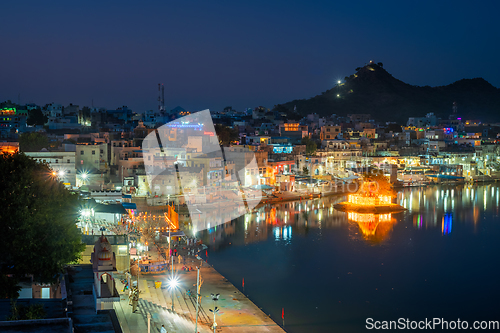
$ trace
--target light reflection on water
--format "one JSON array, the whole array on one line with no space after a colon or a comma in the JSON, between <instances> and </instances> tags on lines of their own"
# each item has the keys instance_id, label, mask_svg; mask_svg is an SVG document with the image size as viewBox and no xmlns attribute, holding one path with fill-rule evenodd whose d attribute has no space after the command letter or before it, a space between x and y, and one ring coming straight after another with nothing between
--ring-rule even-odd
<instances>
[{"instance_id":1,"label":"light reflection on water","mask_svg":"<svg viewBox=\"0 0 500 333\"><path fill-rule=\"evenodd\" d=\"M439 187L433 186L403 189L398 192L397 203L406 208L406 212L393 214L389 217L371 214L348 213L339 211L334 208L335 204L346 200L345 196L330 197L305 201L287 202L272 206L267 205L259 208L253 212L210 231L211 237L207 239L211 246L219 247L227 236L234 237L235 225L244 221L244 234L238 234L239 238L230 242L236 244L248 244L265 240L272 234L276 240L280 239L289 242L293 239L294 230L300 234L311 228L323 229L332 229L341 227L347 224L357 224L358 230L350 235L353 239L358 238L374 243L387 241L391 236L393 225L403 218L411 218L414 228L419 230L432 228L441 229L442 234L450 234L453 229L453 223L457 218L462 221L469 221L475 225L480 221L481 212L491 209L498 213L499 205L499 188L495 183L481 186L462 185L455 187Z\"/></svg>"},{"instance_id":2,"label":"light reflection on water","mask_svg":"<svg viewBox=\"0 0 500 333\"><path fill-rule=\"evenodd\" d=\"M500 189L497 183L476 186L434 186L404 189L398 192L397 202L408 209L402 213L378 215L340 212L333 207L337 202L345 201L345 196L333 197L261 207L252 213L205 233L203 239L212 252L209 262L236 285L244 276L246 293L276 321L281 322L281 307L286 304L291 315L287 331L294 333L328 332L333 327L342 332L364 332L362 325L367 317L377 315L381 321L397 315L415 319L439 317L443 316L451 320L464 316L470 319L495 320L496 299L500 296L500 288L493 277L500 274L496 257L500 250L499 200Z\"/></svg>"}]
</instances>

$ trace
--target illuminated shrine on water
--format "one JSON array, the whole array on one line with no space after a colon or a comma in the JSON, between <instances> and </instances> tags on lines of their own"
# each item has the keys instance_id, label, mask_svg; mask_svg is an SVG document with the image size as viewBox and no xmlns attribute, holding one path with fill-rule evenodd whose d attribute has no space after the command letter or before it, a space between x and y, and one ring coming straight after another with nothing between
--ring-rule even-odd
<instances>
[{"instance_id":1,"label":"illuminated shrine on water","mask_svg":"<svg viewBox=\"0 0 500 333\"><path fill-rule=\"evenodd\" d=\"M392 203L394 196L392 189L385 184L382 191L380 183L376 181L363 181L358 192L347 195L347 201L337 204L334 208L345 211L353 211L377 213L384 213L405 210L402 206Z\"/></svg>"}]
</instances>

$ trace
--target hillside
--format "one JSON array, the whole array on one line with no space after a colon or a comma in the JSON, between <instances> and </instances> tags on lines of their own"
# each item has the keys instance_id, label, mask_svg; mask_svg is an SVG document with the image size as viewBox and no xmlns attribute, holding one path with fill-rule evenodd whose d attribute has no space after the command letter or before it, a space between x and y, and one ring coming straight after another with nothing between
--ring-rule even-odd
<instances>
[{"instance_id":1,"label":"hillside","mask_svg":"<svg viewBox=\"0 0 500 333\"><path fill-rule=\"evenodd\" d=\"M276 106L280 108L284 107L291 113L296 105L298 114L304 115L315 112L321 116L329 116L333 114L343 116L353 113L369 113L378 121L395 121L406 124L408 117L424 116L431 111L439 117L446 118L452 113L453 102L457 103L459 117L470 119L479 119L483 121L500 121L500 91L482 78L468 79L463 79L449 85L436 87L424 86L413 86L396 79L384 69L382 64L371 63L363 67L357 68L355 74L345 78L343 83L321 94L309 99L295 100Z\"/></svg>"}]
</instances>

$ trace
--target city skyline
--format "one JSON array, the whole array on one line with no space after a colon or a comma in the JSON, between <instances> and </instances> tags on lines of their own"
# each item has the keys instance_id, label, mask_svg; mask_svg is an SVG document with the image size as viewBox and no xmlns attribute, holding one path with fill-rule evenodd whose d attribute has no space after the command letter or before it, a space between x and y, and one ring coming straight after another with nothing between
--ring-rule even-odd
<instances>
[{"instance_id":1,"label":"city skyline","mask_svg":"<svg viewBox=\"0 0 500 333\"><path fill-rule=\"evenodd\" d=\"M500 86L495 61L500 47L492 42L500 37L493 26L497 3L474 6L465 2L422 3L417 6L392 2L376 7L366 1L349 4L289 2L240 4L228 3L206 4L195 1L189 4L154 3L135 5L125 3L118 7L107 4L90 4L79 5L57 2L50 5L35 3L2 3L1 8L9 15L4 18L3 40L8 50L0 55L4 68L0 99L39 104L55 103L102 107L113 109L125 105L138 112L157 108L158 83L165 83L165 104L167 110L179 106L191 111L206 109L218 110L230 105L237 110L262 105L268 108L296 99L310 98L334 86L338 80L354 73L356 68L372 60L384 62L384 68L395 77L410 84L437 86L450 84L463 78L482 77L496 87Z\"/></svg>"}]
</instances>

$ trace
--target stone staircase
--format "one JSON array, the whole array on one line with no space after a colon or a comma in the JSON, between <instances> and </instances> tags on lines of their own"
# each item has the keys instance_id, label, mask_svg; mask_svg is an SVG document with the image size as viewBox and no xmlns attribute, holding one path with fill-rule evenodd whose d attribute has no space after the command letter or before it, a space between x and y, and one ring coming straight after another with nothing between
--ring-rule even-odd
<instances>
[{"instance_id":1,"label":"stone staircase","mask_svg":"<svg viewBox=\"0 0 500 333\"><path fill-rule=\"evenodd\" d=\"M160 333L161 325L165 325L166 330L170 333L193 332L195 326L193 321L181 314L173 313L171 310L144 299L140 299L138 305L138 310L147 324L147 314L151 314L151 333ZM210 332L209 326L205 325L199 321L198 326L198 332Z\"/></svg>"}]
</instances>

